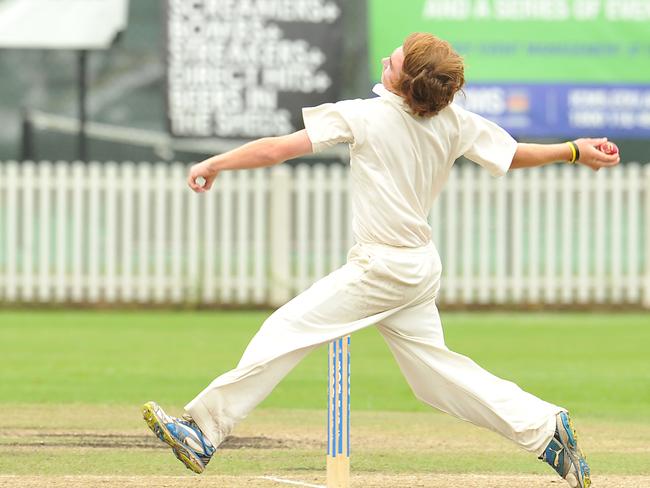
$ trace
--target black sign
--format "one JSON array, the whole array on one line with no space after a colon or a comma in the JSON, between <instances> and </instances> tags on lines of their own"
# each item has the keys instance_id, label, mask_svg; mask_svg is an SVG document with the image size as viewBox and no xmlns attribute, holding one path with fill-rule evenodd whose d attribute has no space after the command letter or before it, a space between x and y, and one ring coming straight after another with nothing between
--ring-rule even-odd
<instances>
[{"instance_id":1,"label":"black sign","mask_svg":"<svg viewBox=\"0 0 650 488\"><path fill-rule=\"evenodd\" d=\"M300 108L336 100L339 94L342 36L340 0L168 0L168 112L171 134L182 137L253 138L291 133L303 127Z\"/></svg>"}]
</instances>

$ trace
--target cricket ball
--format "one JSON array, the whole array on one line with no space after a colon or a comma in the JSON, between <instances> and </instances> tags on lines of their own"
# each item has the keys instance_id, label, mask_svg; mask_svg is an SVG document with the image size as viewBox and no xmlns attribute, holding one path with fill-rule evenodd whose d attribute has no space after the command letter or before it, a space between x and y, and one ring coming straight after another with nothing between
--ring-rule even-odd
<instances>
[{"instance_id":1,"label":"cricket ball","mask_svg":"<svg viewBox=\"0 0 650 488\"><path fill-rule=\"evenodd\" d=\"M615 143L610 142L606 142L597 147L600 151L606 154L611 155L618 154L619 150Z\"/></svg>"}]
</instances>

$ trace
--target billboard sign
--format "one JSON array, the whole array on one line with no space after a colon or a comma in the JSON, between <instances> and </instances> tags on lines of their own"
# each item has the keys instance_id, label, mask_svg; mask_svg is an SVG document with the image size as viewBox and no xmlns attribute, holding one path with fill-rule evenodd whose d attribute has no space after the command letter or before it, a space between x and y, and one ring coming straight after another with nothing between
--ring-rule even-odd
<instances>
[{"instance_id":1,"label":"billboard sign","mask_svg":"<svg viewBox=\"0 0 650 488\"><path fill-rule=\"evenodd\" d=\"M340 87L341 9L340 0L203 0L199 1L167 0L167 94L169 127L172 134L179 137L252 138L286 134L302 128L301 108L337 99Z\"/></svg>"},{"instance_id":2,"label":"billboard sign","mask_svg":"<svg viewBox=\"0 0 650 488\"><path fill-rule=\"evenodd\" d=\"M449 41L465 57L467 88L457 101L499 123L516 136L561 137L600 134L633 138L650 137L650 0L412 0L408 2L386 2L382 0L370 0L372 72L379 78L379 59L399 45L410 32L419 31L431 32Z\"/></svg>"}]
</instances>

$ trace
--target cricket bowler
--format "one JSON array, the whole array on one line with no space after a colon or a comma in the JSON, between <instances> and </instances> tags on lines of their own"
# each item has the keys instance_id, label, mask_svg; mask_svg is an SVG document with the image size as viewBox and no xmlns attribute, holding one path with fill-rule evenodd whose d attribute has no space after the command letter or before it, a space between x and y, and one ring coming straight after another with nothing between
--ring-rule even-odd
<instances>
[{"instance_id":1,"label":"cricket bowler","mask_svg":"<svg viewBox=\"0 0 650 488\"><path fill-rule=\"evenodd\" d=\"M183 418L168 416L154 401L144 405L144 416L149 426L188 468L200 474L234 426L257 406L295 365L315 348L369 326L375 326L384 337L417 398L435 408L506 437L548 464L574 488L589 488L590 472L567 411L526 392L511 382L492 375L470 359L447 349L435 300L441 285L441 262L427 220L431 207L443 188L455 161L463 155L499 178L512 169L535 167L557 162L586 165L595 171L619 164L619 154L607 154L597 148L607 139L581 139L559 144L519 144L501 127L452 103L465 82L463 60L447 42L427 33L414 33L384 61L381 82L373 90L378 97L329 103L303 110L305 129L286 136L263 138L192 166L187 183L197 193L209 191L221 171L266 167L344 143L349 145L351 166L354 245L348 253L347 263L274 312L252 339L236 368L218 377L186 406Z\"/></svg>"}]
</instances>

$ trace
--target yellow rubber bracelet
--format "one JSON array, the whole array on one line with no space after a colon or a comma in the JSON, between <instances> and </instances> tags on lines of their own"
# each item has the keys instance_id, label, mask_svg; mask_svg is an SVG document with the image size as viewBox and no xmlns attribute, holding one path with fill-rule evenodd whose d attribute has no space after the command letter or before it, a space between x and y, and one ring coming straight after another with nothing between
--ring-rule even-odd
<instances>
[{"instance_id":1,"label":"yellow rubber bracelet","mask_svg":"<svg viewBox=\"0 0 650 488\"><path fill-rule=\"evenodd\" d=\"M569 162L569 164L573 164L576 162L577 156L577 152L575 144L572 142L570 141L565 143L570 146L572 153L572 158Z\"/></svg>"}]
</instances>

